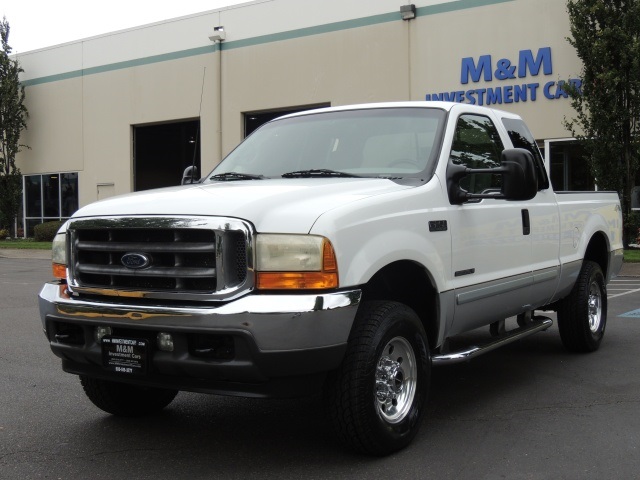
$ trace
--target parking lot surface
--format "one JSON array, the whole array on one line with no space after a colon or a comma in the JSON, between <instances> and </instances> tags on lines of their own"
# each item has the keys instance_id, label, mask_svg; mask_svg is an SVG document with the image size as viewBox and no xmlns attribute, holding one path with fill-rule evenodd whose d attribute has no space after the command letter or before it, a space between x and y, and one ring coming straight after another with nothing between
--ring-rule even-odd
<instances>
[{"instance_id":1,"label":"parking lot surface","mask_svg":"<svg viewBox=\"0 0 640 480\"><path fill-rule=\"evenodd\" d=\"M62 372L59 360L51 352L42 331L35 297L43 282L51 277L49 259L10 257L0 251L0 379L0 479L95 479L134 478L246 479L255 478L314 479L337 478L360 479L388 478L401 479L429 478L448 479L567 479L640 478L640 277L630 270L609 285L609 314L605 339L599 351L585 355L570 354L563 349L556 326L467 363L434 369L427 417L417 438L407 449L386 458L371 458L344 451L336 442L323 416L320 398L269 400L218 397L182 392L161 415L138 419L115 418L97 409L85 398L77 377Z\"/></svg>"}]
</instances>

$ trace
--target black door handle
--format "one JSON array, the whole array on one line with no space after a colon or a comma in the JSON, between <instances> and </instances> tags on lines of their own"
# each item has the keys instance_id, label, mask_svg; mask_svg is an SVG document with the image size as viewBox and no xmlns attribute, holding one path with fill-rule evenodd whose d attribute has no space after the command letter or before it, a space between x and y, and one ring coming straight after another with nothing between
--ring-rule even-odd
<instances>
[{"instance_id":1,"label":"black door handle","mask_svg":"<svg viewBox=\"0 0 640 480\"><path fill-rule=\"evenodd\" d=\"M528 209L522 209L521 212L522 216L523 234L524 235L529 235L531 230L530 223L530 218Z\"/></svg>"}]
</instances>

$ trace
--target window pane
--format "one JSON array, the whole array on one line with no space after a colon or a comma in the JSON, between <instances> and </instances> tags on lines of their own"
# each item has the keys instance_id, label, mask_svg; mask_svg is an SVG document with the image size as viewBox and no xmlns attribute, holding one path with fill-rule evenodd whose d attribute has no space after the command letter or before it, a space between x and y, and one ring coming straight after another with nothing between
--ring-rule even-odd
<instances>
[{"instance_id":1,"label":"window pane","mask_svg":"<svg viewBox=\"0 0 640 480\"><path fill-rule=\"evenodd\" d=\"M441 136L445 114L443 110L432 108L381 108L336 112L327 112L276 120L259 128L220 163L211 174L216 175L232 172L278 177L286 173L303 170L327 169L364 176L380 176L424 178L424 171L430 172L440 145L433 145Z\"/></svg>"},{"instance_id":2,"label":"window pane","mask_svg":"<svg viewBox=\"0 0 640 480\"><path fill-rule=\"evenodd\" d=\"M25 176L25 189L26 217L42 217L41 204L41 175L33 175L31 176Z\"/></svg>"},{"instance_id":3,"label":"window pane","mask_svg":"<svg viewBox=\"0 0 640 480\"><path fill-rule=\"evenodd\" d=\"M574 143L566 146L567 158L569 165L568 171L569 175L568 181L569 181L568 189L571 191L593 191L596 187L586 160L586 155L580 144Z\"/></svg>"},{"instance_id":4,"label":"window pane","mask_svg":"<svg viewBox=\"0 0 640 480\"><path fill-rule=\"evenodd\" d=\"M595 187L595 183L586 163L586 155L582 147L576 142L551 142L550 147L551 171L551 180L555 191L592 191Z\"/></svg>"},{"instance_id":5,"label":"window pane","mask_svg":"<svg viewBox=\"0 0 640 480\"><path fill-rule=\"evenodd\" d=\"M555 191L563 191L567 190L567 182L565 176L565 159L564 150L561 146L557 148L555 144L551 144L550 153L550 159L551 179L553 187Z\"/></svg>"},{"instance_id":6,"label":"window pane","mask_svg":"<svg viewBox=\"0 0 640 480\"><path fill-rule=\"evenodd\" d=\"M504 148L497 130L489 118L477 115L464 115L459 118L451 151L451 160L456 164L463 165L473 169L495 168L501 166L501 155ZM496 174L475 174L466 176L460 183L461 187L471 193L481 193L490 189L501 189L501 176Z\"/></svg>"},{"instance_id":7,"label":"window pane","mask_svg":"<svg viewBox=\"0 0 640 480\"><path fill-rule=\"evenodd\" d=\"M26 221L27 229L27 237L34 237L34 227L39 224L42 223L42 219L31 219Z\"/></svg>"},{"instance_id":8,"label":"window pane","mask_svg":"<svg viewBox=\"0 0 640 480\"><path fill-rule=\"evenodd\" d=\"M60 217L60 200L59 196L60 194L59 175L57 174L42 175L43 187L43 193L44 215L46 217Z\"/></svg>"},{"instance_id":9,"label":"window pane","mask_svg":"<svg viewBox=\"0 0 640 480\"><path fill-rule=\"evenodd\" d=\"M417 131L372 135L365 142L362 154L363 158L362 167L383 169L389 167L408 173L421 172L425 167L426 163L430 156L438 124L434 121L430 128L425 131Z\"/></svg>"},{"instance_id":10,"label":"window pane","mask_svg":"<svg viewBox=\"0 0 640 480\"><path fill-rule=\"evenodd\" d=\"M65 173L61 175L61 185L62 207L62 217L70 217L78 208L78 173Z\"/></svg>"}]
</instances>

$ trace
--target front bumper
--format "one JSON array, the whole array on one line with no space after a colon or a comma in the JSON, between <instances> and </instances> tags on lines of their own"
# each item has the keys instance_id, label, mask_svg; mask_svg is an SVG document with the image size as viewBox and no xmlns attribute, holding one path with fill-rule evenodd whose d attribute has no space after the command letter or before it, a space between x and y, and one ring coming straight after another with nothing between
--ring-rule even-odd
<instances>
[{"instance_id":1,"label":"front bumper","mask_svg":"<svg viewBox=\"0 0 640 480\"><path fill-rule=\"evenodd\" d=\"M64 370L72 373L117 381L175 389L248 396L291 396L314 393L327 372L338 367L346 350L346 344L361 297L361 290L354 290L322 294L282 295L249 295L219 306L166 306L130 303L107 303L102 301L71 298L66 294L66 286L56 283L46 283L39 295L40 312L44 330L54 354L62 359ZM111 327L114 335L147 340L150 346L148 358L149 367L145 375L130 375L114 373L103 367L102 347L93 337L97 326ZM174 342L174 351L160 351L155 344L159 332L171 334Z\"/></svg>"}]
</instances>

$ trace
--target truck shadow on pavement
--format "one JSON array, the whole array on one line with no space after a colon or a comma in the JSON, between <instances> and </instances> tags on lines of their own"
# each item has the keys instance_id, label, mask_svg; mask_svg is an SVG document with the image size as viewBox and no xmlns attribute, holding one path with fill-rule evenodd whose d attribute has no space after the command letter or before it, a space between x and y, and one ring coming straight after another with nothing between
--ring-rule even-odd
<instances>
[{"instance_id":1,"label":"truck shadow on pavement","mask_svg":"<svg viewBox=\"0 0 640 480\"><path fill-rule=\"evenodd\" d=\"M431 393L425 423L416 441L407 449L383 460L354 454L341 448L324 417L321 396L298 399L253 399L213 396L181 392L173 403L161 414L144 418L130 419L107 416L96 410L94 419L83 425L85 429L99 435L92 435L84 447L94 452L93 461L111 461L118 456L151 467L160 460L166 473L180 475L187 465L191 472L214 468L223 477L259 476L267 468L272 475L282 471L310 474L316 473L323 478L327 475L327 459L331 460L332 468L360 465L372 469L377 462L403 458L430 443L430 437L452 422L483 422L494 419L495 413L505 410L511 402L519 403L521 395L527 395L545 381L545 370L568 358L556 336L540 334L486 355L471 362L433 369ZM451 448L455 447L455 441L447 438Z\"/></svg>"}]
</instances>

